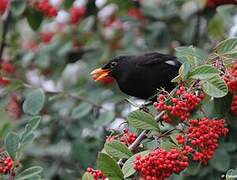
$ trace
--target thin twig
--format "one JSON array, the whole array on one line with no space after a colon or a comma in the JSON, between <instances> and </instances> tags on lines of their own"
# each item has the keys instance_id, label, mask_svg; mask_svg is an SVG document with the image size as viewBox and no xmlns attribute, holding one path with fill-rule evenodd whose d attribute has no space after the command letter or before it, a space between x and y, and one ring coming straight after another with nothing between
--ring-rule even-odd
<instances>
[{"instance_id":1,"label":"thin twig","mask_svg":"<svg viewBox=\"0 0 237 180\"><path fill-rule=\"evenodd\" d=\"M3 22L3 29L1 38L0 51L0 63L2 60L3 52L6 45L6 37L8 29L9 23L10 23L11 15L11 11L9 11L7 15L7 16Z\"/></svg>"},{"instance_id":2,"label":"thin twig","mask_svg":"<svg viewBox=\"0 0 237 180\"><path fill-rule=\"evenodd\" d=\"M128 148L128 149L132 151L136 149L140 144L147 136L147 134L151 131L149 130L143 130L141 133L136 139ZM155 118L155 121L158 122L164 114L166 112L164 111L160 112ZM123 162L123 159L119 159L118 164L122 166Z\"/></svg>"},{"instance_id":3,"label":"thin twig","mask_svg":"<svg viewBox=\"0 0 237 180\"><path fill-rule=\"evenodd\" d=\"M193 45L197 46L199 42L200 31L200 27L201 19L200 13L197 13L196 16L197 20L196 18L195 30L193 36Z\"/></svg>"},{"instance_id":4,"label":"thin twig","mask_svg":"<svg viewBox=\"0 0 237 180\"><path fill-rule=\"evenodd\" d=\"M166 136L167 135L172 132L178 129L176 128L172 128L174 129L171 129L167 131L164 132L164 133L157 137L157 139L159 139Z\"/></svg>"}]
</instances>

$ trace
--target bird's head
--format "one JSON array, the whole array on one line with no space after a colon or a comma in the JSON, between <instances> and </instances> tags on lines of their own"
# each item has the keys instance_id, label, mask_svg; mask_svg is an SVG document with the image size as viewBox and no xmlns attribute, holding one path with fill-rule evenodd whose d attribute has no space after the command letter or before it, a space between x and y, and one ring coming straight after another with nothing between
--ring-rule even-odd
<instances>
[{"instance_id":1,"label":"bird's head","mask_svg":"<svg viewBox=\"0 0 237 180\"><path fill-rule=\"evenodd\" d=\"M116 79L116 78L119 74L121 72L122 64L124 64L125 61L123 61L129 57L127 56L119 56L112 59L106 64L103 67L96 69L91 72L92 77L94 81L107 82L111 80L112 79Z\"/></svg>"}]
</instances>

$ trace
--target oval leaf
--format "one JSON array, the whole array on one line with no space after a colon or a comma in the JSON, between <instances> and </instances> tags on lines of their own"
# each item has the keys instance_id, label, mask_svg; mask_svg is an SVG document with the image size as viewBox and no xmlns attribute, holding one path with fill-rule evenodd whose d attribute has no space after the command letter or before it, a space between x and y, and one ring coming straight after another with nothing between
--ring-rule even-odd
<instances>
[{"instance_id":1,"label":"oval leaf","mask_svg":"<svg viewBox=\"0 0 237 180\"><path fill-rule=\"evenodd\" d=\"M71 115L73 119L79 119L85 116L90 113L90 112L92 109L92 105L88 103L84 102L82 103L78 106L76 107L72 110L72 114Z\"/></svg>"},{"instance_id":2,"label":"oval leaf","mask_svg":"<svg viewBox=\"0 0 237 180\"><path fill-rule=\"evenodd\" d=\"M19 144L20 140L19 136L15 133L11 132L10 134L9 132L5 139L5 146L6 150L9 154L12 159L14 160L16 156L17 151Z\"/></svg>"},{"instance_id":3,"label":"oval leaf","mask_svg":"<svg viewBox=\"0 0 237 180\"><path fill-rule=\"evenodd\" d=\"M32 117L34 118L30 119L25 128L26 131L29 132L34 131L32 130L36 129L40 122L41 118L42 117L36 116L38 117Z\"/></svg>"},{"instance_id":4,"label":"oval leaf","mask_svg":"<svg viewBox=\"0 0 237 180\"><path fill-rule=\"evenodd\" d=\"M123 174L119 166L115 160L113 159L108 155L104 153L99 153L98 160L97 159L98 165L98 169L100 169L103 173L104 174L110 179L123 179Z\"/></svg>"},{"instance_id":5,"label":"oval leaf","mask_svg":"<svg viewBox=\"0 0 237 180\"><path fill-rule=\"evenodd\" d=\"M158 130L159 132L159 127L157 123L156 123L154 119L151 115L140 110L137 110L132 112L128 115L128 119L127 119L129 124L134 127L139 129L150 130Z\"/></svg>"},{"instance_id":6,"label":"oval leaf","mask_svg":"<svg viewBox=\"0 0 237 180\"><path fill-rule=\"evenodd\" d=\"M107 111L100 113L99 117L96 120L93 126L96 128L99 126L103 126L107 125L111 122L112 122L115 116L115 115L114 111Z\"/></svg>"},{"instance_id":7,"label":"oval leaf","mask_svg":"<svg viewBox=\"0 0 237 180\"><path fill-rule=\"evenodd\" d=\"M39 166L34 166L32 167L31 167L23 171L18 175L16 176L16 180L24 180L32 177L42 172L43 168Z\"/></svg>"},{"instance_id":8,"label":"oval leaf","mask_svg":"<svg viewBox=\"0 0 237 180\"><path fill-rule=\"evenodd\" d=\"M26 99L23 104L23 111L28 114L35 115L39 113L43 107L45 102L45 96L44 91L40 89L35 89L37 90L32 90L26 97Z\"/></svg>"},{"instance_id":9,"label":"oval leaf","mask_svg":"<svg viewBox=\"0 0 237 180\"><path fill-rule=\"evenodd\" d=\"M190 163L189 161L189 165L185 171L185 173L189 174L190 175L194 175L198 174L198 173L200 170L201 164L199 162L195 161L191 161Z\"/></svg>"},{"instance_id":10,"label":"oval leaf","mask_svg":"<svg viewBox=\"0 0 237 180\"><path fill-rule=\"evenodd\" d=\"M133 163L136 158L136 157L140 155L142 157L146 156L150 151L144 151L139 153L138 153L129 158L124 164L122 168L122 171L124 175L124 178L127 178L134 174L136 171L133 167Z\"/></svg>"},{"instance_id":11,"label":"oval leaf","mask_svg":"<svg viewBox=\"0 0 237 180\"><path fill-rule=\"evenodd\" d=\"M189 77L193 79L198 79L202 80L205 79L209 79L219 74L219 71L217 69L210 65L202 65L197 67L196 67L190 72Z\"/></svg>"},{"instance_id":12,"label":"oval leaf","mask_svg":"<svg viewBox=\"0 0 237 180\"><path fill-rule=\"evenodd\" d=\"M218 150L217 150L214 155L212 159L210 161L211 166L217 170L220 171L225 171L229 169L230 165L230 161L231 161L230 157L226 151Z\"/></svg>"},{"instance_id":13,"label":"oval leaf","mask_svg":"<svg viewBox=\"0 0 237 180\"><path fill-rule=\"evenodd\" d=\"M215 48L216 52L221 55L237 55L237 38L229 38L231 39L227 39L219 43Z\"/></svg>"},{"instance_id":14,"label":"oval leaf","mask_svg":"<svg viewBox=\"0 0 237 180\"><path fill-rule=\"evenodd\" d=\"M21 136L21 143L25 143L30 142L34 139L34 134L31 132L35 129L36 129L40 122L41 118L42 117L37 117L39 116L35 117L34 117L30 120L29 121L26 126L24 131Z\"/></svg>"},{"instance_id":15,"label":"oval leaf","mask_svg":"<svg viewBox=\"0 0 237 180\"><path fill-rule=\"evenodd\" d=\"M132 153L125 145L118 141L114 141L110 143L106 143L105 145L105 149L108 154L115 158L123 158L127 159L133 155Z\"/></svg>"},{"instance_id":16,"label":"oval leaf","mask_svg":"<svg viewBox=\"0 0 237 180\"><path fill-rule=\"evenodd\" d=\"M11 0L11 6L10 7L13 14L17 16L21 15L24 11L26 7L26 1L13 0L12 2Z\"/></svg>"},{"instance_id":17,"label":"oval leaf","mask_svg":"<svg viewBox=\"0 0 237 180\"><path fill-rule=\"evenodd\" d=\"M32 9L28 8L25 15L26 15L26 16L28 23L33 30L37 30L40 26L43 20L43 15L42 13L31 8Z\"/></svg>"},{"instance_id":18,"label":"oval leaf","mask_svg":"<svg viewBox=\"0 0 237 180\"><path fill-rule=\"evenodd\" d=\"M228 89L226 84L223 79L222 80L219 76L215 76L209 79L200 81L202 82L203 89L205 93L213 97L217 97L218 98L223 97L228 94Z\"/></svg>"}]
</instances>

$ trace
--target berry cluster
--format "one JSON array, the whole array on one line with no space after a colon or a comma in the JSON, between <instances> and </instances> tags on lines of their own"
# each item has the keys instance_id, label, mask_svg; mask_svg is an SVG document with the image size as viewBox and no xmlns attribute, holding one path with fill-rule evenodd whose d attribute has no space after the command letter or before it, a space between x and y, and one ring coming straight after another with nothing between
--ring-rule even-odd
<instances>
[{"instance_id":1,"label":"berry cluster","mask_svg":"<svg viewBox=\"0 0 237 180\"><path fill-rule=\"evenodd\" d=\"M128 146L133 143L136 139L137 138L136 134L128 131L128 129L125 129L123 134L120 138L120 141L126 145Z\"/></svg>"},{"instance_id":2,"label":"berry cluster","mask_svg":"<svg viewBox=\"0 0 237 180\"><path fill-rule=\"evenodd\" d=\"M10 83L10 79L7 77L5 76L12 74L14 74L16 71L16 67L9 62L4 62L4 60L1 64L1 68L0 69L1 69L1 73L2 73L0 77L0 86L5 86L9 84Z\"/></svg>"},{"instance_id":3,"label":"berry cluster","mask_svg":"<svg viewBox=\"0 0 237 180\"><path fill-rule=\"evenodd\" d=\"M102 172L99 170L95 170L92 168L88 167L86 171L87 172L91 174L94 178L94 180L105 180L106 179L106 175L105 177Z\"/></svg>"},{"instance_id":4,"label":"berry cluster","mask_svg":"<svg viewBox=\"0 0 237 180\"><path fill-rule=\"evenodd\" d=\"M173 98L169 99L164 94L160 94L157 99L159 101L154 103L155 108L160 111L166 111L166 115L165 113L162 118L165 122L170 123L172 123L170 116L176 118L180 118L181 121L187 120L190 115L190 112L196 108L200 103L203 98L204 98L204 94L202 92L197 95L196 96L195 91L189 90L187 90L182 84L177 91L175 95Z\"/></svg>"},{"instance_id":5,"label":"berry cluster","mask_svg":"<svg viewBox=\"0 0 237 180\"><path fill-rule=\"evenodd\" d=\"M106 142L110 143L111 142L115 140L119 140L119 141L127 146L128 146L133 143L136 139L137 138L136 134L128 131L128 129L125 129L121 135L119 135L111 136L107 137Z\"/></svg>"},{"instance_id":6,"label":"berry cluster","mask_svg":"<svg viewBox=\"0 0 237 180\"><path fill-rule=\"evenodd\" d=\"M186 141L183 136L179 135L176 138L178 142L178 143L183 144L185 143L190 144L193 150L192 152L193 156L193 160L195 160L199 161L204 165L208 163L208 162L212 157L215 151L218 146L218 139L220 136L224 136L228 133L228 129L226 128L225 127L225 122L223 119L219 120L215 120L204 117L205 118L197 119L193 119L189 120L188 124L189 126L187 130L187 137Z\"/></svg>"},{"instance_id":7,"label":"berry cluster","mask_svg":"<svg viewBox=\"0 0 237 180\"><path fill-rule=\"evenodd\" d=\"M3 14L6 10L8 6L9 2L9 0L0 0L0 14Z\"/></svg>"},{"instance_id":8,"label":"berry cluster","mask_svg":"<svg viewBox=\"0 0 237 180\"><path fill-rule=\"evenodd\" d=\"M237 4L237 1L235 0L207 0L207 2L206 6L209 8L214 8L221 5L228 4Z\"/></svg>"},{"instance_id":9,"label":"berry cluster","mask_svg":"<svg viewBox=\"0 0 237 180\"><path fill-rule=\"evenodd\" d=\"M10 173L12 171L13 165L13 161L10 156L6 153L4 152L5 153L1 153L0 160L0 173L5 174Z\"/></svg>"},{"instance_id":10,"label":"berry cluster","mask_svg":"<svg viewBox=\"0 0 237 180\"><path fill-rule=\"evenodd\" d=\"M229 93L230 91L232 93L237 92L237 63L234 64L234 65L227 69L226 74L224 77L225 82L226 81L228 87Z\"/></svg>"},{"instance_id":11,"label":"berry cluster","mask_svg":"<svg viewBox=\"0 0 237 180\"><path fill-rule=\"evenodd\" d=\"M233 98L230 109L231 113L235 116L237 116L237 96L236 94Z\"/></svg>"},{"instance_id":12,"label":"berry cluster","mask_svg":"<svg viewBox=\"0 0 237 180\"><path fill-rule=\"evenodd\" d=\"M1 65L1 69L4 73L8 74L6 73L12 73L12 74L16 72L16 68L12 63L8 62L2 62Z\"/></svg>"},{"instance_id":13,"label":"berry cluster","mask_svg":"<svg viewBox=\"0 0 237 180\"><path fill-rule=\"evenodd\" d=\"M48 32L44 31L46 32L40 32L39 36L40 34L40 38L42 42L42 43L46 44L50 43L50 42L52 39L54 35L54 33L52 32Z\"/></svg>"},{"instance_id":14,"label":"berry cluster","mask_svg":"<svg viewBox=\"0 0 237 180\"><path fill-rule=\"evenodd\" d=\"M57 16L57 9L53 6L50 4L49 0L41 0L37 2L36 2L34 6L37 10L41 12L46 16L50 17L54 17Z\"/></svg>"},{"instance_id":15,"label":"berry cluster","mask_svg":"<svg viewBox=\"0 0 237 180\"><path fill-rule=\"evenodd\" d=\"M18 119L20 118L22 113L21 108L21 104L19 99L17 95L16 94L12 94L9 98L6 104L5 109L7 116L11 119Z\"/></svg>"},{"instance_id":16,"label":"berry cluster","mask_svg":"<svg viewBox=\"0 0 237 180\"><path fill-rule=\"evenodd\" d=\"M71 24L75 24L79 23L86 13L86 8L84 7L72 7L69 12L70 14L70 22Z\"/></svg>"},{"instance_id":17,"label":"berry cluster","mask_svg":"<svg viewBox=\"0 0 237 180\"><path fill-rule=\"evenodd\" d=\"M0 77L0 86L8 86L6 85L10 84L10 80L6 77Z\"/></svg>"},{"instance_id":18,"label":"berry cluster","mask_svg":"<svg viewBox=\"0 0 237 180\"><path fill-rule=\"evenodd\" d=\"M169 151L167 151L163 149L158 149L151 152L146 156L143 159L141 156L137 156L134 162L134 169L139 172L140 176L145 180L155 180L160 179L158 180L163 180L167 178L173 173L178 173L185 169L188 165L188 156L187 156L190 150L190 146L189 148L188 146L183 149L172 149Z\"/></svg>"},{"instance_id":19,"label":"berry cluster","mask_svg":"<svg viewBox=\"0 0 237 180\"><path fill-rule=\"evenodd\" d=\"M128 9L128 16L129 16L137 20L144 20L145 18L139 8L132 8Z\"/></svg>"}]
</instances>

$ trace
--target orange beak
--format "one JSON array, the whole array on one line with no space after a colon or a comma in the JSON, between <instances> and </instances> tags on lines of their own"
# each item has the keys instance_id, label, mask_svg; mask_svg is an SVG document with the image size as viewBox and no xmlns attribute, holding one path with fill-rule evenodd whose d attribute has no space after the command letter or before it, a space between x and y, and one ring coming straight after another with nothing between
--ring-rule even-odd
<instances>
[{"instance_id":1,"label":"orange beak","mask_svg":"<svg viewBox=\"0 0 237 180\"><path fill-rule=\"evenodd\" d=\"M94 81L102 81L106 79L106 78L109 74L110 70L106 69L99 68L94 70L89 74L91 74Z\"/></svg>"}]
</instances>

